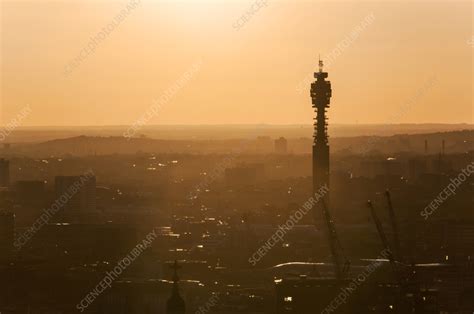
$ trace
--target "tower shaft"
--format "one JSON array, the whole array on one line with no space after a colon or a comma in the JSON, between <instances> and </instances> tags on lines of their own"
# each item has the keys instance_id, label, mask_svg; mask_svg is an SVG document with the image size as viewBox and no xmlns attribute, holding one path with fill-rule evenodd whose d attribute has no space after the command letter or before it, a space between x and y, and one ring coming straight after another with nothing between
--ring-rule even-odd
<instances>
[{"instance_id":1,"label":"tower shaft","mask_svg":"<svg viewBox=\"0 0 474 314\"><path fill-rule=\"evenodd\" d=\"M313 194L317 193L321 187L326 186L327 191L330 191L329 180L329 169L330 164L329 153L329 146L327 130L327 122L326 111L329 106L332 93L330 81L326 81L328 74L322 70L322 61L319 62L319 72L314 73L315 80L311 85L311 90L312 106L315 110L316 116L314 126L314 135L312 160L313 166ZM326 192L316 206L315 215L315 223L318 227L318 222L326 221L326 231L334 266L335 277L339 280L343 279L348 269L349 262L344 256L337 234L334 222L331 216L329 200L329 192ZM322 224L319 224L319 228L323 229Z\"/></svg>"},{"instance_id":2,"label":"tower shaft","mask_svg":"<svg viewBox=\"0 0 474 314\"><path fill-rule=\"evenodd\" d=\"M330 81L326 81L328 73L322 71L322 61L320 61L320 71L313 74L316 79L311 85L311 90L312 106L315 110L316 116L314 124L313 157L313 192L316 192L320 187L326 185L329 189L329 147L327 129L327 122L326 111L329 106L332 93L331 85ZM328 204L329 197L326 197L326 204Z\"/></svg>"}]
</instances>

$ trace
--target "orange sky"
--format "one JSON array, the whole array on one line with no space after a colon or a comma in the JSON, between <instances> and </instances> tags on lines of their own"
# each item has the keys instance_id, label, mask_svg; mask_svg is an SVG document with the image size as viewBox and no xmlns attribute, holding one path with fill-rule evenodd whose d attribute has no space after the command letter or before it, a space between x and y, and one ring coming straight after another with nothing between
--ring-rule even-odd
<instances>
[{"instance_id":1,"label":"orange sky","mask_svg":"<svg viewBox=\"0 0 474 314\"><path fill-rule=\"evenodd\" d=\"M303 91L299 90L310 72L316 70L318 53L325 57L334 53L328 69L333 88L330 118L332 123L427 123L431 122L472 123L473 77L473 2L441 1L327 1L270 0L214 1L185 0L179 1L128 0L123 1L83 0L1 0L1 123L5 124L15 118L28 103L32 112L21 121L24 126L55 125L133 125L161 96L161 106L146 120L146 124L220 124L235 123L310 124L313 116L308 85ZM113 20L116 27L97 44L94 52L84 53L91 40ZM131 1L137 1L136 7L119 16ZM346 46L337 53L333 52L345 38ZM81 55L83 59L73 67L70 62ZM373 13L370 23L362 22Z\"/></svg>"}]
</instances>

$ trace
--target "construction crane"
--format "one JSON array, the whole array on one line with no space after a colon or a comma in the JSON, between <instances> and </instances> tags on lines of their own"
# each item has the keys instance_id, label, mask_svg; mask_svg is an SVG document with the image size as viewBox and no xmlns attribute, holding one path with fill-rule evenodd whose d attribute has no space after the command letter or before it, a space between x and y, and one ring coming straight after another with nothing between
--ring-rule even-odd
<instances>
[{"instance_id":1,"label":"construction crane","mask_svg":"<svg viewBox=\"0 0 474 314\"><path fill-rule=\"evenodd\" d=\"M337 234L336 229L329 210L328 209L324 200L321 200L323 215L328 229L328 238L332 257L335 270L335 275L337 280L344 280L350 268L350 262L345 256Z\"/></svg>"},{"instance_id":2,"label":"construction crane","mask_svg":"<svg viewBox=\"0 0 474 314\"><path fill-rule=\"evenodd\" d=\"M412 273L409 268L398 260L394 255L386 236L381 223L377 215L374 207L370 199L367 203L369 208L383 246L386 251L396 281L400 289L398 298L399 298L398 306L400 313L428 313L422 308L417 310L416 299L422 298L424 302L425 296L415 287L411 286L409 277ZM387 190L386 194L391 222L394 233L394 242L399 255L400 253L400 248L398 240L398 230L392 205L389 192Z\"/></svg>"},{"instance_id":3,"label":"construction crane","mask_svg":"<svg viewBox=\"0 0 474 314\"><path fill-rule=\"evenodd\" d=\"M382 243L384 250L386 250L389 261L392 268L392 270L399 284L400 283L401 285L401 280L399 276L395 259L388 241L384 231L381 223L377 215L374 207L371 201L369 199L367 202L368 209L369 207L371 214L377 229L377 231L382 242Z\"/></svg>"},{"instance_id":4,"label":"construction crane","mask_svg":"<svg viewBox=\"0 0 474 314\"><path fill-rule=\"evenodd\" d=\"M397 223L395 214L392 203L391 196L389 190L386 190L385 194L387 201L387 210L388 208L393 235L394 253L393 251L394 257L398 262L403 262L402 257L401 248L399 238L398 224Z\"/></svg>"}]
</instances>

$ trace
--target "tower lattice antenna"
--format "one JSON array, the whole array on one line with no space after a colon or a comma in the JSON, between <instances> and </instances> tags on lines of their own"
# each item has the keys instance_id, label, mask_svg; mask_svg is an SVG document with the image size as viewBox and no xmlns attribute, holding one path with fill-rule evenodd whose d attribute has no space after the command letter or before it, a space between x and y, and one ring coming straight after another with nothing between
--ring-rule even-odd
<instances>
[{"instance_id":1,"label":"tower lattice antenna","mask_svg":"<svg viewBox=\"0 0 474 314\"><path fill-rule=\"evenodd\" d=\"M320 73L323 72L323 62L320 57L320 54L319 57L319 71Z\"/></svg>"}]
</instances>

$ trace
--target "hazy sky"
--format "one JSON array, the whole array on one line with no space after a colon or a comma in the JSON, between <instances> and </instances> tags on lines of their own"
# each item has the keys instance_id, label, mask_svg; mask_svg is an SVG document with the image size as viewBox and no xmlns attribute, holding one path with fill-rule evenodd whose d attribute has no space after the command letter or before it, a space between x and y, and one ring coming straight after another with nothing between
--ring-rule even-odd
<instances>
[{"instance_id":1,"label":"hazy sky","mask_svg":"<svg viewBox=\"0 0 474 314\"><path fill-rule=\"evenodd\" d=\"M145 120L150 124L220 124L235 123L312 124L313 111L305 78L316 69L318 54L324 57L333 54L327 70L334 89L329 118L335 123L381 123L472 122L474 32L472 22L473 2L441 1L327 1L270 0L214 1L164 1L142 0L108 1L44 0L1 0L1 123L11 122L28 103L32 112L22 119L21 125L130 125L143 116L156 99L165 100L161 108ZM115 25L108 35L98 34L112 21ZM127 4L135 1L137 6L127 11ZM95 51L86 49L95 44Z\"/></svg>"}]
</instances>

